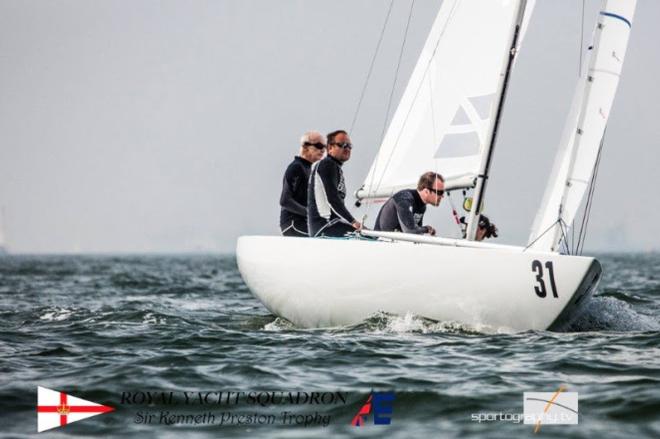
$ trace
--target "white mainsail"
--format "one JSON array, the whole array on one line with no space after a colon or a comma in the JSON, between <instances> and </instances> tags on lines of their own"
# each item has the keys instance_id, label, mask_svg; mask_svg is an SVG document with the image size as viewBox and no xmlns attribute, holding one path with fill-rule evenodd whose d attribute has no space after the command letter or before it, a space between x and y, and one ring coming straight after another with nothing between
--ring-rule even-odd
<instances>
[{"instance_id":1,"label":"white mainsail","mask_svg":"<svg viewBox=\"0 0 660 439\"><path fill-rule=\"evenodd\" d=\"M610 111L615 96L628 43L629 34L637 0L604 0L594 34L592 51L588 64L588 68L579 81L550 180L540 208L535 220L529 240L530 247L544 251L557 251L561 242L563 234L571 227L593 174Z\"/></svg>"},{"instance_id":2,"label":"white mainsail","mask_svg":"<svg viewBox=\"0 0 660 439\"><path fill-rule=\"evenodd\" d=\"M388 128L382 144L362 187L356 194L359 199L387 197L401 188L414 188L420 175L425 171L434 170L446 176L446 188L472 187L481 162L481 158L492 123L493 106L497 104L496 93L506 58L511 30L517 20L520 0L446 0L441 7L397 109ZM534 1L528 1L523 26L523 32L534 5Z\"/></svg>"}]
</instances>

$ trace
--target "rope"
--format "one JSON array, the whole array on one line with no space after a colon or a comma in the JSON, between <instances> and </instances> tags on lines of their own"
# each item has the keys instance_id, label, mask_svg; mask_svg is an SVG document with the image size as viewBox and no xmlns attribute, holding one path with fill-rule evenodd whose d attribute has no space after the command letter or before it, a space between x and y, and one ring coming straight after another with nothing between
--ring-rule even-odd
<instances>
[{"instance_id":1,"label":"rope","mask_svg":"<svg viewBox=\"0 0 660 439\"><path fill-rule=\"evenodd\" d=\"M358 102L351 124L350 131L348 132L353 133L353 132L366 90L368 86L373 70L381 45L390 17L394 2L394 0L391 0L387 13L376 47L374 54L372 58L371 62Z\"/></svg>"},{"instance_id":2,"label":"rope","mask_svg":"<svg viewBox=\"0 0 660 439\"><path fill-rule=\"evenodd\" d=\"M453 217L455 222L459 228L459 229L462 235L463 231L457 211L451 199L450 191L446 191L447 196L447 200L449 201L451 208Z\"/></svg>"}]
</instances>

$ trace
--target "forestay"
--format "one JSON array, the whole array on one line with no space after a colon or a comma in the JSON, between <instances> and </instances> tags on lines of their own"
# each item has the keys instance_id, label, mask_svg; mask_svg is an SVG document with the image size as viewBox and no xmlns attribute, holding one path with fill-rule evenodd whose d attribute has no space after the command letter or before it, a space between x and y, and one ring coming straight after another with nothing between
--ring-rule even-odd
<instances>
[{"instance_id":1,"label":"forestay","mask_svg":"<svg viewBox=\"0 0 660 439\"><path fill-rule=\"evenodd\" d=\"M569 229L577 213L593 174L607 122L618 85L636 4L636 0L604 0L594 35L592 53L588 61L588 68L579 81L550 180L539 211L536 217L529 240L530 247L542 251L557 251L564 235Z\"/></svg>"},{"instance_id":2,"label":"forestay","mask_svg":"<svg viewBox=\"0 0 660 439\"><path fill-rule=\"evenodd\" d=\"M517 17L518 2L511 0L446 0L441 7L404 93L363 186L356 194L359 199L387 197L399 189L414 187L420 175L425 171L434 170L445 175L447 188L472 187L478 170L491 122L498 82L505 63L509 35ZM525 17L527 23L533 7L533 1L528 1Z\"/></svg>"}]
</instances>

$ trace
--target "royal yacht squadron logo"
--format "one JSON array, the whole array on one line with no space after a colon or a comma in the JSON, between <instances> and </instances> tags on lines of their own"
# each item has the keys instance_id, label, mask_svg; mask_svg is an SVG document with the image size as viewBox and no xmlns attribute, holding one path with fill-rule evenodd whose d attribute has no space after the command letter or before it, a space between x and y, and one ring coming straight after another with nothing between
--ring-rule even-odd
<instances>
[{"instance_id":1,"label":"royal yacht squadron logo","mask_svg":"<svg viewBox=\"0 0 660 439\"><path fill-rule=\"evenodd\" d=\"M38 398L37 413L38 433L58 427L64 426L77 421L104 413L114 411L114 408L92 402L60 392L39 386L38 389Z\"/></svg>"},{"instance_id":2,"label":"royal yacht squadron logo","mask_svg":"<svg viewBox=\"0 0 660 439\"><path fill-rule=\"evenodd\" d=\"M366 401L351 421L352 426L358 427L365 426L369 415L373 415L373 423L376 425L387 425L391 424L393 409L392 405L395 398L394 392L372 392Z\"/></svg>"},{"instance_id":3,"label":"royal yacht squadron logo","mask_svg":"<svg viewBox=\"0 0 660 439\"><path fill-rule=\"evenodd\" d=\"M535 424L534 433L537 433L540 429L542 424L548 425L571 424L578 424L578 392L565 392L565 387L561 385L556 392L524 392L524 424Z\"/></svg>"}]
</instances>

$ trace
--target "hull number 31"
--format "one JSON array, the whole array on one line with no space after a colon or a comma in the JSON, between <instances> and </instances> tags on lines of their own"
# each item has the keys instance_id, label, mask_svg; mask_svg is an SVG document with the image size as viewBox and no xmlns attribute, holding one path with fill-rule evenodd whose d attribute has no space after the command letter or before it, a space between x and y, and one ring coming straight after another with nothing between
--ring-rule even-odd
<instances>
[{"instance_id":1,"label":"hull number 31","mask_svg":"<svg viewBox=\"0 0 660 439\"><path fill-rule=\"evenodd\" d=\"M535 259L532 263L532 270L536 275L536 279L537 285L534 286L535 293L538 297L543 298L547 297L546 278L549 282L553 297L558 298L554 275L553 263L550 261L545 262L545 267L548 273L544 275L543 265L541 261Z\"/></svg>"}]
</instances>

